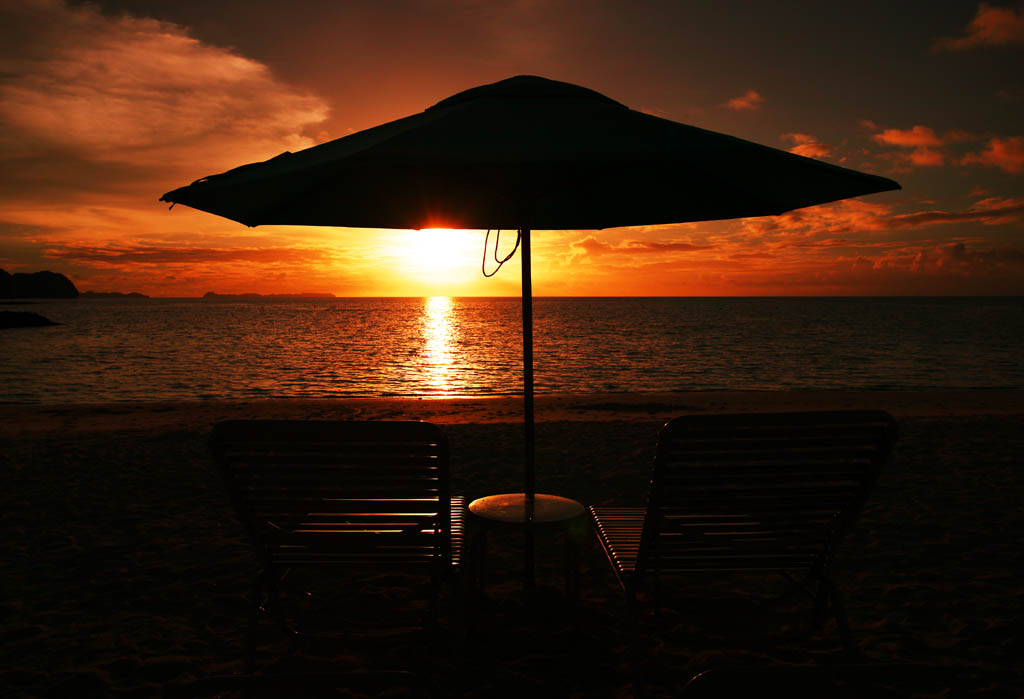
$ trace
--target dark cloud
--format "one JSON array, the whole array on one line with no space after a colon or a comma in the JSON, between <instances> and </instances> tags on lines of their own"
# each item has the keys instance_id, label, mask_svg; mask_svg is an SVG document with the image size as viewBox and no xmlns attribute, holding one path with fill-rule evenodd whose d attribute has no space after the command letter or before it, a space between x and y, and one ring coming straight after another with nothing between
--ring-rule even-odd
<instances>
[{"instance_id":1,"label":"dark cloud","mask_svg":"<svg viewBox=\"0 0 1024 699\"><path fill-rule=\"evenodd\" d=\"M187 247L141 246L103 246L99 247L77 246L64 246L48 248L43 254L47 257L87 264L117 265L130 264L204 263L243 262L262 264L287 263L314 264L332 259L332 255L324 250L304 248L238 248L226 249Z\"/></svg>"},{"instance_id":2,"label":"dark cloud","mask_svg":"<svg viewBox=\"0 0 1024 699\"><path fill-rule=\"evenodd\" d=\"M665 241L627 240L617 244L611 244L600 241L591 235L584 238L570 243L570 256L577 257L585 255L594 256L613 254L629 255L635 254L683 252L701 251L711 249L711 245L700 245L682 241Z\"/></svg>"},{"instance_id":3,"label":"dark cloud","mask_svg":"<svg viewBox=\"0 0 1024 699\"><path fill-rule=\"evenodd\" d=\"M1024 211L1024 199L1013 199L1007 200L992 198L977 203L973 208L963 211L955 212L935 210L886 217L879 221L880 227L893 228L913 228L930 225L971 221L977 221L985 223L1002 223L1017 219Z\"/></svg>"},{"instance_id":4,"label":"dark cloud","mask_svg":"<svg viewBox=\"0 0 1024 699\"><path fill-rule=\"evenodd\" d=\"M625 252L686 252L708 250L714 246L708 245L700 245L687 242L677 241L634 241L626 241L622 246Z\"/></svg>"}]
</instances>

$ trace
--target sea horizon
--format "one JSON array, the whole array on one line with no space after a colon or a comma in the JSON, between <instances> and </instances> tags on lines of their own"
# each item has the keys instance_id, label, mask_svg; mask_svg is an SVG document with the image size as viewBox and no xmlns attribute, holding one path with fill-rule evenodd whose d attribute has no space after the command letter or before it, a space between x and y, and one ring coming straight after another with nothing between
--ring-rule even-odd
<instances>
[{"instance_id":1,"label":"sea horizon","mask_svg":"<svg viewBox=\"0 0 1024 699\"><path fill-rule=\"evenodd\" d=\"M522 391L522 342L519 297L436 297L194 298L112 298L88 300L40 300L31 307L59 325L4 331L7 360L0 370L0 401L44 403L283 398L377 397L478 397L519 395ZM842 297L538 297L534 298L535 389L537 394L577 394L765 390L895 390L1024 388L1024 297Z\"/></svg>"},{"instance_id":2,"label":"sea horizon","mask_svg":"<svg viewBox=\"0 0 1024 699\"><path fill-rule=\"evenodd\" d=\"M1024 295L1012 294L929 294L911 295L907 294L887 295L868 294L814 295L553 295L533 294L532 299L567 299L905 299L1024 299ZM421 295L337 295L329 293L311 293L211 292L217 297L235 300L258 300L262 298L275 300L300 299L412 299L439 298L494 299L521 299L520 295L461 295L443 294ZM134 295L142 292L99 292L91 290L81 290L78 298L59 299L39 298L0 299L0 305L29 301L36 302L91 300L203 300L206 296L180 296ZM90 293L99 295L91 297L81 295Z\"/></svg>"}]
</instances>

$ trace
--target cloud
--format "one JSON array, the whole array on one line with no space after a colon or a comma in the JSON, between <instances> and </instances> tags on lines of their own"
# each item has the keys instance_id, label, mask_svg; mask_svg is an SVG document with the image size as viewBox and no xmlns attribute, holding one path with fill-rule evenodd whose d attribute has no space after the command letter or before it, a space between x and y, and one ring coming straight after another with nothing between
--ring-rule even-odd
<instances>
[{"instance_id":1,"label":"cloud","mask_svg":"<svg viewBox=\"0 0 1024 699\"><path fill-rule=\"evenodd\" d=\"M909 263L910 269L916 272L956 271L970 273L989 271L999 268L1019 269L1024 268L1024 251L1010 246L1002 246L994 248L985 248L969 247L964 241L954 241L929 247L920 248ZM882 258L877 265L893 264L894 260Z\"/></svg>"},{"instance_id":2,"label":"cloud","mask_svg":"<svg viewBox=\"0 0 1024 699\"><path fill-rule=\"evenodd\" d=\"M976 202L974 206L964 211L950 211L932 210L884 217L879 220L878 225L890 228L915 228L931 225L973 221L989 225L1001 225L1018 220L1024 212L1024 198L1007 199L992 197Z\"/></svg>"},{"instance_id":3,"label":"cloud","mask_svg":"<svg viewBox=\"0 0 1024 699\"><path fill-rule=\"evenodd\" d=\"M944 140L937 135L933 129L920 125L916 125L907 130L895 129L886 129L879 133L872 136L874 140L883 144L912 149L909 153L901 153L896 156L899 161L915 166L940 166L946 163L946 157L942 151L936 148L944 144Z\"/></svg>"},{"instance_id":4,"label":"cloud","mask_svg":"<svg viewBox=\"0 0 1024 699\"><path fill-rule=\"evenodd\" d=\"M203 44L178 25L147 18L102 15L93 5L68 6L58 0L31 0L6 6L0 16L15 39L0 44L0 166L36 183L62 182L73 195L115 182L125 190L158 182L176 183L313 144L303 131L327 118L327 106L320 98L300 92L279 82L265 65L224 48ZM2 176L3 185L15 176ZM18 40L23 33L32 39Z\"/></svg>"},{"instance_id":5,"label":"cloud","mask_svg":"<svg viewBox=\"0 0 1024 699\"><path fill-rule=\"evenodd\" d=\"M872 135L873 140L881 144L894 146L910 150L889 155L888 157L908 166L925 167L933 167L958 162L945 148L949 145L973 140L977 138L968 132L958 129L950 130L940 135L932 128L921 125L916 125L909 129L888 128Z\"/></svg>"},{"instance_id":6,"label":"cloud","mask_svg":"<svg viewBox=\"0 0 1024 699\"><path fill-rule=\"evenodd\" d=\"M889 205L852 199L790 212L780 216L745 219L739 222L736 239L747 244L784 248L811 247L871 247L881 243L869 234L900 230L915 230L933 226L972 222L984 225L1003 225L1016 222L1024 218L1024 198L1009 198L989 197L964 210L952 211L934 209L895 215Z\"/></svg>"},{"instance_id":7,"label":"cloud","mask_svg":"<svg viewBox=\"0 0 1024 699\"><path fill-rule=\"evenodd\" d=\"M607 243L601 242L591 235L589 235L584 238L570 243L570 257L591 256L596 256L615 251L614 247Z\"/></svg>"},{"instance_id":8,"label":"cloud","mask_svg":"<svg viewBox=\"0 0 1024 699\"><path fill-rule=\"evenodd\" d=\"M701 245L678 241L635 241L626 241L624 245L624 251L634 253L663 252L689 252L707 250L713 246L707 245Z\"/></svg>"},{"instance_id":9,"label":"cloud","mask_svg":"<svg viewBox=\"0 0 1024 699\"><path fill-rule=\"evenodd\" d=\"M745 259L776 259L777 255L765 252L766 253L736 253L729 255L730 259L744 260Z\"/></svg>"},{"instance_id":10,"label":"cloud","mask_svg":"<svg viewBox=\"0 0 1024 699\"><path fill-rule=\"evenodd\" d=\"M652 255L660 246L634 238L617 240L614 233L581 237L569 244L569 262L587 262L577 267L575 278L587 293L602 294L609 274L621 279L622 294L676 293L733 294L981 294L1024 294L1024 253L1016 243L1001 244L997 238L1015 235L1013 227L994 234L975 234L978 225L1018 224L1024 217L1024 198L988 197L962 210L929 209L898 213L895 204L852 199L790 212L781 216L703 223L692 232L692 240L665 240L662 244L685 252Z\"/></svg>"},{"instance_id":11,"label":"cloud","mask_svg":"<svg viewBox=\"0 0 1024 699\"><path fill-rule=\"evenodd\" d=\"M938 146L943 144L943 140L931 128L915 124L911 129L904 130L896 129L886 129L872 137L880 143L905 147L919 147Z\"/></svg>"},{"instance_id":12,"label":"cloud","mask_svg":"<svg viewBox=\"0 0 1024 699\"><path fill-rule=\"evenodd\" d=\"M749 90L743 95L729 100L722 106L736 111L755 110L760 108L764 100L762 96L757 92L753 90Z\"/></svg>"},{"instance_id":13,"label":"cloud","mask_svg":"<svg viewBox=\"0 0 1024 699\"><path fill-rule=\"evenodd\" d=\"M1024 44L1024 3L1019 3L1016 8L996 6L981 2L974 16L965 29L964 35L960 37L945 37L937 39L933 45L933 50L958 51L980 47L1003 46L1018 44Z\"/></svg>"},{"instance_id":14,"label":"cloud","mask_svg":"<svg viewBox=\"0 0 1024 699\"><path fill-rule=\"evenodd\" d=\"M817 158L827 157L832 152L832 147L819 141L817 138L809 134L799 133L785 133L780 136L784 140L796 144L788 150L789 152L806 157Z\"/></svg>"},{"instance_id":15,"label":"cloud","mask_svg":"<svg viewBox=\"0 0 1024 699\"><path fill-rule=\"evenodd\" d=\"M713 246L702 244L696 244L684 241L661 241L625 240L615 245L600 241L591 234L579 240L570 242L570 258L577 258L585 256L593 257L610 254L627 255L654 253L691 252L708 250Z\"/></svg>"},{"instance_id":16,"label":"cloud","mask_svg":"<svg viewBox=\"0 0 1024 699\"><path fill-rule=\"evenodd\" d=\"M55 246L44 251L44 257L66 260L93 266L152 264L189 264L235 262L246 262L260 264L290 263L313 264L329 260L330 256L326 251L317 249L284 247L240 248L223 249L175 246L129 245L111 245L107 246Z\"/></svg>"},{"instance_id":17,"label":"cloud","mask_svg":"<svg viewBox=\"0 0 1024 699\"><path fill-rule=\"evenodd\" d=\"M990 139L985 149L980 152L967 154L961 160L961 164L979 164L998 168L1010 174L1019 174L1024 172L1024 137L995 138L995 137Z\"/></svg>"}]
</instances>

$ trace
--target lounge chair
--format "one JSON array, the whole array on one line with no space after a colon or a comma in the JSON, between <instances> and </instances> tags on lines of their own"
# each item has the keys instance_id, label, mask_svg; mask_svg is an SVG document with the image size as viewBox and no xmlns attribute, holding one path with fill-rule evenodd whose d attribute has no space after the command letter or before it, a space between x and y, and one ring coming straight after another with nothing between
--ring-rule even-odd
<instances>
[{"instance_id":1,"label":"lounge chair","mask_svg":"<svg viewBox=\"0 0 1024 699\"><path fill-rule=\"evenodd\" d=\"M832 412L684 416L671 420L660 432L646 508L590 507L590 513L599 540L628 601L634 602L639 591L662 576L731 571L780 573L801 585L815 601L815 621L822 622L828 605L835 616L844 645L853 649L843 600L830 571L837 546L856 520L868 494L889 457L896 434L893 417L881 411L836 411Z\"/></svg>"},{"instance_id":2,"label":"lounge chair","mask_svg":"<svg viewBox=\"0 0 1024 699\"><path fill-rule=\"evenodd\" d=\"M280 583L291 568L309 568L343 570L395 566L404 571L423 571L431 576L434 614L440 582L460 568L463 543L463 498L450 493L448 442L438 426L422 422L358 422L302 420L242 420L217 423L211 438L212 451L240 519L257 550L261 569L256 581L246 665L252 669L257 609L280 610Z\"/></svg>"}]
</instances>

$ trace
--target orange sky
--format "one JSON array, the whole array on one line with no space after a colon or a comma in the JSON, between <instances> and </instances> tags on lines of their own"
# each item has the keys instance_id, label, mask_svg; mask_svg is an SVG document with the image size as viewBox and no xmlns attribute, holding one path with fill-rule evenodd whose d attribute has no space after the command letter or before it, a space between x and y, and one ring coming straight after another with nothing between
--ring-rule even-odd
<instances>
[{"instance_id":1,"label":"orange sky","mask_svg":"<svg viewBox=\"0 0 1024 699\"><path fill-rule=\"evenodd\" d=\"M660 3L629 12L628 4L568 2L555 13L545 2L395 2L311 3L303 13L288 13L271 3L221 3L214 12L159 0L83 5L54 0L0 0L0 159L0 267L12 272L46 269L67 273L81 290L136 291L159 296L194 296L208 292L325 292L340 295L519 295L518 256L490 280L479 274L484 232L429 232L244 226L180 206L169 212L157 197L200 177L310 145L416 112L459 90L525 72L582 84L634 108L895 179L905 189L760 219L597 231L538 231L533 238L535 295L803 295L1024 294L1024 118L1024 87L1019 69L1024 45L1024 5L951 3L922 15L909 6L897 17L886 3L870 3L842 18L788 8L768 13L756 2L726 23L711 3Z\"/></svg>"}]
</instances>

